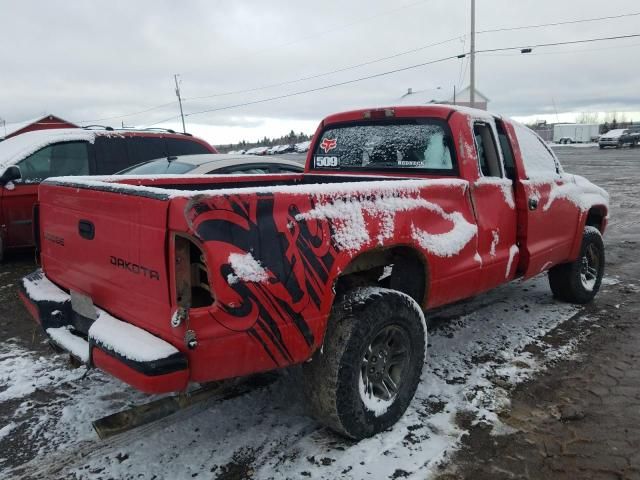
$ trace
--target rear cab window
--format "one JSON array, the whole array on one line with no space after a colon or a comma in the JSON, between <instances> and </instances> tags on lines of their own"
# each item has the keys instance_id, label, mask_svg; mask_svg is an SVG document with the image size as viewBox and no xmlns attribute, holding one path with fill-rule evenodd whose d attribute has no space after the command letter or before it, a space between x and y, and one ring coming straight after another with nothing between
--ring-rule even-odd
<instances>
[{"instance_id":1,"label":"rear cab window","mask_svg":"<svg viewBox=\"0 0 640 480\"><path fill-rule=\"evenodd\" d=\"M438 119L395 119L391 121L372 121L332 125L323 131L314 151L311 168L316 171L333 170L344 171L417 173L454 176L458 171L451 133L446 122Z\"/></svg>"}]
</instances>

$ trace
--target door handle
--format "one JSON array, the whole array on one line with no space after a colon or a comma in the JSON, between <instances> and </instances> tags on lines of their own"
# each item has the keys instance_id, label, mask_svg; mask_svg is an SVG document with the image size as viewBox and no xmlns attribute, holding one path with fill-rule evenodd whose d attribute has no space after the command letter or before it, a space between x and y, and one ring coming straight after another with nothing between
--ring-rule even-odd
<instances>
[{"instance_id":1,"label":"door handle","mask_svg":"<svg viewBox=\"0 0 640 480\"><path fill-rule=\"evenodd\" d=\"M536 210L538 206L538 199L534 198L529 198L528 202L528 206L529 210Z\"/></svg>"},{"instance_id":2,"label":"door handle","mask_svg":"<svg viewBox=\"0 0 640 480\"><path fill-rule=\"evenodd\" d=\"M95 228L93 223L87 220L80 220L78 224L78 229L79 235L83 238L90 240L94 239L95 233Z\"/></svg>"}]
</instances>

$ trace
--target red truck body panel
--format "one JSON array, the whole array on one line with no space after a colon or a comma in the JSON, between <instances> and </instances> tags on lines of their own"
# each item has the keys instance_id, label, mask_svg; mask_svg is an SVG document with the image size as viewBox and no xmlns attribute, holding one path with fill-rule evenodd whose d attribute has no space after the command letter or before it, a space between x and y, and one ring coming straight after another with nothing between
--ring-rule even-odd
<instances>
[{"instance_id":1,"label":"red truck body panel","mask_svg":"<svg viewBox=\"0 0 640 480\"><path fill-rule=\"evenodd\" d=\"M310 147L305 174L155 178L51 180L43 183L39 190L40 208L41 262L47 278L65 292L80 292L113 316L147 331L174 346L188 359L188 380L199 382L229 378L304 362L321 346L339 282L362 259L398 248L410 249L422 265L426 286L419 302L427 310L478 294L520 276L528 277L576 257L583 228L592 209L576 204L575 194L581 187L570 175L543 182L527 179L514 125L501 119L513 149L516 179L483 178L478 166L473 126L478 119L472 113L446 106L393 108L393 118L437 118L446 121L453 135L458 172L455 178L415 174L354 175L312 169L312 160L326 126L361 122L363 117L385 115L384 110L362 110L330 116L322 122ZM172 320L181 305L178 276L181 268L177 242L184 237L199 251L214 302L188 309L188 320L174 326ZM100 354L93 363L146 392L163 390L163 383L146 379ZM184 387L184 371L166 377L165 391ZM589 205L602 211L601 230L606 226L606 199L599 203L597 190ZM95 235L90 240L77 233L82 220L92 223ZM197 334L197 347L188 347L189 331ZM540 207L532 210L530 200L535 196ZM40 315L25 296L32 315Z\"/></svg>"}]
</instances>

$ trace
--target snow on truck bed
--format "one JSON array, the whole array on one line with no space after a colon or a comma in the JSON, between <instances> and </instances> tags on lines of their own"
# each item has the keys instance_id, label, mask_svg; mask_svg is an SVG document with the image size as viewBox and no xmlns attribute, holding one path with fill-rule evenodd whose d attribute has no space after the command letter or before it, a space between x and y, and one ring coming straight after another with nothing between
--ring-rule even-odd
<instances>
[{"instance_id":1,"label":"snow on truck bed","mask_svg":"<svg viewBox=\"0 0 640 480\"><path fill-rule=\"evenodd\" d=\"M55 177L45 180L43 184L67 186L74 188L85 188L126 194L147 196L152 195L160 199L189 198L196 196L219 196L258 193L311 194L318 196L344 194L365 194L370 193L391 194L399 190L416 193L422 188L433 186L446 186L463 189L468 186L468 181L456 178L444 179L417 179L380 176L340 175L335 182L321 183L305 183L295 180L303 178L302 174L294 175L290 185L258 185L247 187L234 187L199 190L189 190L185 180L191 180L199 184L214 184L217 178L223 178L228 181L220 184L221 186L228 182L229 176L208 175L205 182L202 176L185 176L163 175L141 176L85 176ZM156 185L135 185L118 182L137 180L144 182L166 181L174 179L184 185L185 189L163 188L160 182ZM304 174L305 178L326 178L326 175ZM355 181L339 181L340 178L353 178ZM262 175L253 175L252 177L259 180ZM284 179L292 176L288 174L283 174Z\"/></svg>"}]
</instances>

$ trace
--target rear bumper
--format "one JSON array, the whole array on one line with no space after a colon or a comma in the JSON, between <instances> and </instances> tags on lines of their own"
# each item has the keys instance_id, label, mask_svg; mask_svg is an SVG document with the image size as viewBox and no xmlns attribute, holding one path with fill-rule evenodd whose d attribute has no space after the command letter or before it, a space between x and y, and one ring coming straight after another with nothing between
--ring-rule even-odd
<instances>
[{"instance_id":1,"label":"rear bumper","mask_svg":"<svg viewBox=\"0 0 640 480\"><path fill-rule=\"evenodd\" d=\"M113 317L103 310L96 309L97 319L92 319L82 316L73 310L70 295L47 279L42 270L38 270L23 278L19 287L19 295L25 306L52 342L83 363L99 368L139 390L149 393L161 393L185 390L189 380L189 370L187 356L169 343L140 328Z\"/></svg>"}]
</instances>

